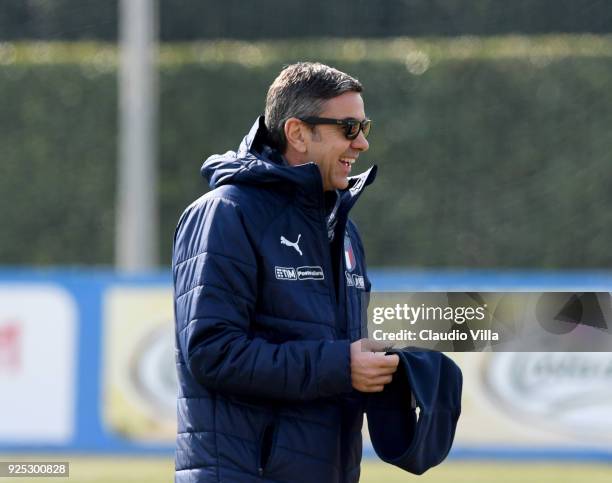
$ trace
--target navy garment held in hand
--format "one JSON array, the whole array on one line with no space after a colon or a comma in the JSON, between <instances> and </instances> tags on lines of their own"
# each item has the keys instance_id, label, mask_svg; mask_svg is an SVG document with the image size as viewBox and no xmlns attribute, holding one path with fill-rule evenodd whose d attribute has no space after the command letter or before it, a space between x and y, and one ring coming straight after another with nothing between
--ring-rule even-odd
<instances>
[{"instance_id":1,"label":"navy garment held in hand","mask_svg":"<svg viewBox=\"0 0 612 483\"><path fill-rule=\"evenodd\" d=\"M433 351L415 351L406 349L392 352L400 356L398 369L391 383L385 386L383 392L370 395L366 409L368 426L374 450L382 460L415 474L421 474L444 460L451 448L461 410L462 374L458 366L444 354Z\"/></svg>"}]
</instances>

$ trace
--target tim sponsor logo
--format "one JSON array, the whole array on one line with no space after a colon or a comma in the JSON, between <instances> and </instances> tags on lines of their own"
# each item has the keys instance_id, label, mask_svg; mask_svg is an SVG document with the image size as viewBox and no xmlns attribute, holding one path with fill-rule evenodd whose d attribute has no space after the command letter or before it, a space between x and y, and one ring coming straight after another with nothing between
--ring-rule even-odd
<instances>
[{"instance_id":1,"label":"tim sponsor logo","mask_svg":"<svg viewBox=\"0 0 612 483\"><path fill-rule=\"evenodd\" d=\"M275 266L275 273L276 279L281 280L297 280L297 273L295 268L291 267L283 267Z\"/></svg>"}]
</instances>

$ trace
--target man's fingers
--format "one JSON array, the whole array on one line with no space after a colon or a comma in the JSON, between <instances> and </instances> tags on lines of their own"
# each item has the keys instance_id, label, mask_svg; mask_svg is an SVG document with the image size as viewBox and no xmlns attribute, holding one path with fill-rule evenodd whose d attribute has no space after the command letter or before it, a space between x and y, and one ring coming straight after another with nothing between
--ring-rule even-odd
<instances>
[{"instance_id":1,"label":"man's fingers","mask_svg":"<svg viewBox=\"0 0 612 483\"><path fill-rule=\"evenodd\" d=\"M372 378L391 375L395 373L397 371L397 367L374 367L376 368L371 368L368 372L367 370L367 375Z\"/></svg>"},{"instance_id":2,"label":"man's fingers","mask_svg":"<svg viewBox=\"0 0 612 483\"><path fill-rule=\"evenodd\" d=\"M359 390L362 392L382 392L384 388L384 385L367 385L369 386L365 386L361 389Z\"/></svg>"},{"instance_id":3,"label":"man's fingers","mask_svg":"<svg viewBox=\"0 0 612 483\"><path fill-rule=\"evenodd\" d=\"M379 392L383 390L384 386L392 381L392 375L386 375L382 376L370 377L365 379L361 379L360 381L355 383L354 387L360 391L365 392Z\"/></svg>"},{"instance_id":4,"label":"man's fingers","mask_svg":"<svg viewBox=\"0 0 612 483\"><path fill-rule=\"evenodd\" d=\"M377 353L383 353L388 349L388 344L370 339L361 339L361 350L365 351Z\"/></svg>"},{"instance_id":5,"label":"man's fingers","mask_svg":"<svg viewBox=\"0 0 612 483\"><path fill-rule=\"evenodd\" d=\"M390 383L399 363L399 356L396 354L387 355L383 352L366 352L362 343L364 339L351 344L351 363L352 383L354 388L362 392L379 392L383 391L385 385Z\"/></svg>"},{"instance_id":6,"label":"man's fingers","mask_svg":"<svg viewBox=\"0 0 612 483\"><path fill-rule=\"evenodd\" d=\"M379 367L390 367L397 368L399 361L399 356L395 354L387 355L379 353L372 353L372 362Z\"/></svg>"},{"instance_id":7,"label":"man's fingers","mask_svg":"<svg viewBox=\"0 0 612 483\"><path fill-rule=\"evenodd\" d=\"M399 356L396 354L391 354L389 355L385 355L385 359L388 364L394 367L397 367L399 363Z\"/></svg>"},{"instance_id":8,"label":"man's fingers","mask_svg":"<svg viewBox=\"0 0 612 483\"><path fill-rule=\"evenodd\" d=\"M385 376L380 376L375 378L370 381L371 384L378 385L384 385L389 384L392 380L393 375L383 375Z\"/></svg>"}]
</instances>

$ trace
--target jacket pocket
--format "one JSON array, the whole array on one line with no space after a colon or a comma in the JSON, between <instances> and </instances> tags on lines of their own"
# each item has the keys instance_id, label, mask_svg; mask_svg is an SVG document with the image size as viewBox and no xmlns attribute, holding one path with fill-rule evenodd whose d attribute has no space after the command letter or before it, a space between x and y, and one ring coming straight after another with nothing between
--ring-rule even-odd
<instances>
[{"instance_id":1,"label":"jacket pocket","mask_svg":"<svg viewBox=\"0 0 612 483\"><path fill-rule=\"evenodd\" d=\"M264 474L271 456L277 430L277 425L276 421L270 421L264 428L260 437L258 452L258 462L257 467L259 476L263 476Z\"/></svg>"}]
</instances>

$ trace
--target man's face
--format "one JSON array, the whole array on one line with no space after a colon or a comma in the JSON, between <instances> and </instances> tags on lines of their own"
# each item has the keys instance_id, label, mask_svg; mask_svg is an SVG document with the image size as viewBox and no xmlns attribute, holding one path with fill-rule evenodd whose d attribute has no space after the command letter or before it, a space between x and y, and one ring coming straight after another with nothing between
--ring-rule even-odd
<instances>
[{"instance_id":1,"label":"man's face","mask_svg":"<svg viewBox=\"0 0 612 483\"><path fill-rule=\"evenodd\" d=\"M306 156L309 161L313 161L319 166L323 182L324 191L348 188L348 177L351 171L351 166L357 159L360 153L368 149L369 145L362 132L354 140L350 140L345 137L343 126L334 125L316 125L306 140L307 150ZM355 119L361 121L366 119L363 100L359 93L350 91L325 102L323 110L319 113L318 117L338 119Z\"/></svg>"}]
</instances>

